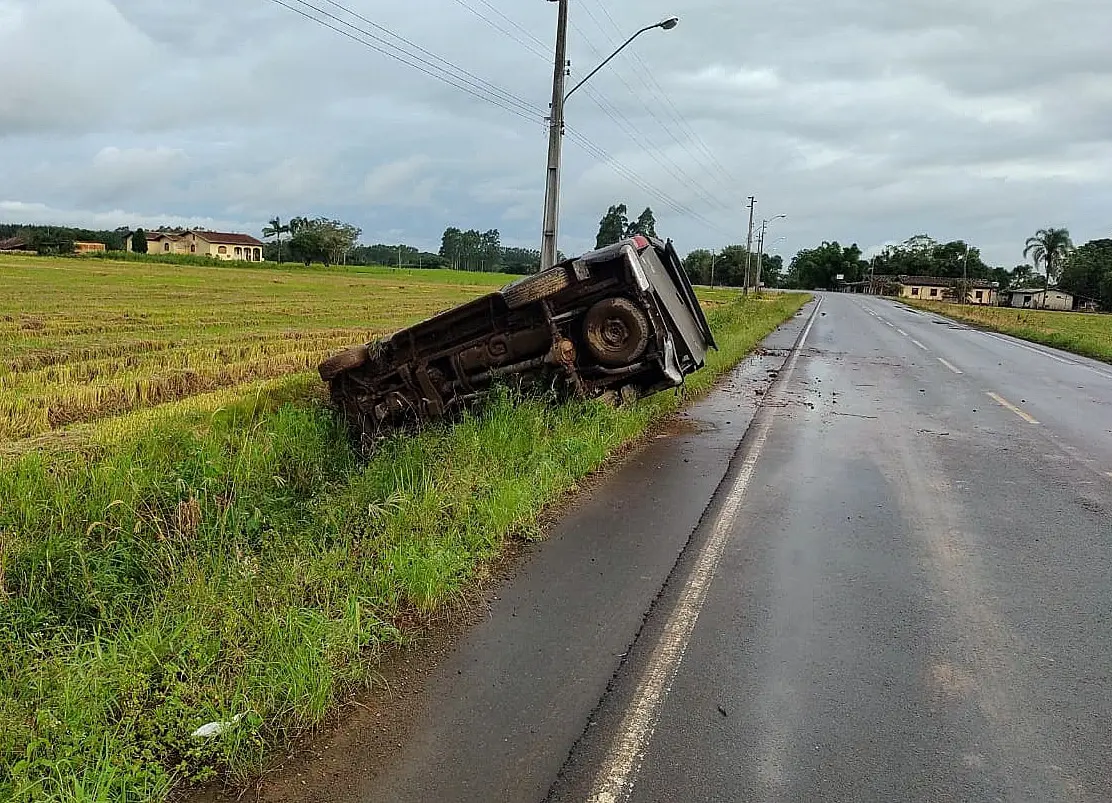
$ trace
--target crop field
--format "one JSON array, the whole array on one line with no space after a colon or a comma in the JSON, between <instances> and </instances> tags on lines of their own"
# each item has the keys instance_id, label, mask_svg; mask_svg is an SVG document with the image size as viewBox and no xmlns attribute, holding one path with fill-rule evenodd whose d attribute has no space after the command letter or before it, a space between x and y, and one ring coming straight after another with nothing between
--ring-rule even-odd
<instances>
[{"instance_id":1,"label":"crop field","mask_svg":"<svg viewBox=\"0 0 1112 803\"><path fill-rule=\"evenodd\" d=\"M0 257L0 442L31 437L74 423L88 422L243 383L313 369L330 349L371 339L502 285L512 277L486 274L444 274L439 271L402 272L370 269L360 273L227 269L100 261Z\"/></svg>"},{"instance_id":2,"label":"crop field","mask_svg":"<svg viewBox=\"0 0 1112 803\"><path fill-rule=\"evenodd\" d=\"M0 257L0 801L164 801L175 790L220 777L237 783L260 770L275 748L324 721L345 692L373 688L379 655L419 634L423 619L457 603L509 538L535 538L540 514L683 399L664 393L617 411L596 402L554 404L502 395L454 426L437 425L387 442L369 462L356 458L310 370L321 356L489 291L508 277L434 271L247 269ZM688 393L701 393L807 299L797 294L741 302L733 290L701 291L721 349L688 384ZM212 722L229 723L215 738L195 738L192 732Z\"/></svg>"},{"instance_id":3,"label":"crop field","mask_svg":"<svg viewBox=\"0 0 1112 803\"><path fill-rule=\"evenodd\" d=\"M1019 309L1002 307L983 307L936 302L915 302L915 306L1031 341L1112 363L1112 316L1098 314Z\"/></svg>"}]
</instances>

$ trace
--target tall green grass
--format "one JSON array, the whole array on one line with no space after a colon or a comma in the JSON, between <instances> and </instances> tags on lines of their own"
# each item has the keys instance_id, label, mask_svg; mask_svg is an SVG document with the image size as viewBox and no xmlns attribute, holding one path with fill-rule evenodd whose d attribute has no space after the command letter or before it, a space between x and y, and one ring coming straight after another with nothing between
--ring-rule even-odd
<instances>
[{"instance_id":1,"label":"tall green grass","mask_svg":"<svg viewBox=\"0 0 1112 803\"><path fill-rule=\"evenodd\" d=\"M901 299L905 304L934 312L1027 340L1107 362L1112 362L1112 317L1100 314L963 305L941 302L912 301Z\"/></svg>"},{"instance_id":2,"label":"tall green grass","mask_svg":"<svg viewBox=\"0 0 1112 803\"><path fill-rule=\"evenodd\" d=\"M257 771L271 747L322 721L341 692L372 683L378 653L412 635L402 623L450 604L508 538L537 536L538 514L681 401L677 394L662 394L618 411L594 402L553 405L542 399L515 400L504 393L454 427L437 426L387 443L368 464L356 460L338 423L305 377L292 377L266 394L238 398L212 410L194 402L141 414L95 431L75 449L34 451L0 462L0 800L161 801L175 785L226 775L236 780ZM804 302L802 295L718 306L710 316L722 349L688 387L700 393ZM192 739L197 726L240 718L216 739Z\"/></svg>"}]
</instances>

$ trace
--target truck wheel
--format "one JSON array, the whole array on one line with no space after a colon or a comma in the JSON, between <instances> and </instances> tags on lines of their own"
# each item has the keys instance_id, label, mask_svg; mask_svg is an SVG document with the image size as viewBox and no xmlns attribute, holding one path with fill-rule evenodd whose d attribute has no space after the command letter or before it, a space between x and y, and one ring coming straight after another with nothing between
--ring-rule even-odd
<instances>
[{"instance_id":1,"label":"truck wheel","mask_svg":"<svg viewBox=\"0 0 1112 803\"><path fill-rule=\"evenodd\" d=\"M595 304L585 315L584 332L588 348L603 366L618 367L632 364L646 352L650 337L650 323L645 313L630 300L621 297L606 299Z\"/></svg>"},{"instance_id":2,"label":"truck wheel","mask_svg":"<svg viewBox=\"0 0 1112 803\"><path fill-rule=\"evenodd\" d=\"M326 360L319 365L318 372L324 381L330 381L339 374L355 369L365 364L368 358L368 349L366 345L360 345L344 351Z\"/></svg>"},{"instance_id":3,"label":"truck wheel","mask_svg":"<svg viewBox=\"0 0 1112 803\"><path fill-rule=\"evenodd\" d=\"M506 286L501 292L506 301L507 305L510 309L517 309L541 300L570 286L571 282L565 267L554 267L536 274L520 279Z\"/></svg>"}]
</instances>

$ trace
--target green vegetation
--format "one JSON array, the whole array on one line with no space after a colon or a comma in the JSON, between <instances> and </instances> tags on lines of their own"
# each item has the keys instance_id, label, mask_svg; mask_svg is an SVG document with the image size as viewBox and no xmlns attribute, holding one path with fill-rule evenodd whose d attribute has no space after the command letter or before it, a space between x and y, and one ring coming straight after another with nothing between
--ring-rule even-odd
<instances>
[{"instance_id":1,"label":"green vegetation","mask_svg":"<svg viewBox=\"0 0 1112 803\"><path fill-rule=\"evenodd\" d=\"M1112 316L1092 314L990 307L968 306L941 302L911 301L901 298L903 303L1024 339L1112 363Z\"/></svg>"},{"instance_id":2,"label":"green vegetation","mask_svg":"<svg viewBox=\"0 0 1112 803\"><path fill-rule=\"evenodd\" d=\"M489 289L499 277L434 271L353 273L206 268L6 258L0 264L0 352L6 384L52 367L62 372L22 386L43 401L74 398L85 385L126 375L128 384L224 362L222 349L263 347L244 356L246 383L179 398L90 411L83 423L14 443L13 417L0 441L0 800L164 800L172 786L225 774L238 779L258 770L269 748L318 723L345 689L371 685L380 651L413 636L423 616L453 603L508 538L536 536L538 514L681 401L677 394L663 394L617 411L595 402L554 405L502 395L454 427L437 426L390 442L368 463L356 461L315 377L301 370L318 355ZM805 301L803 295L784 295L742 303L721 289L707 303L722 348L687 389L700 392ZM192 738L192 731L207 723L235 722L214 738ZM73 365L101 366L80 376L63 373ZM309 332L310 345L293 343L292 332Z\"/></svg>"}]
</instances>

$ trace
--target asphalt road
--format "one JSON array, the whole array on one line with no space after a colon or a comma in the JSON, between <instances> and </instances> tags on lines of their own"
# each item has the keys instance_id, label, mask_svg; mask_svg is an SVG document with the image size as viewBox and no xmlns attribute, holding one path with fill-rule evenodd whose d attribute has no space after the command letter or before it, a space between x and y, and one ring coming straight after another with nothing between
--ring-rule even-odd
<instances>
[{"instance_id":1,"label":"asphalt road","mask_svg":"<svg viewBox=\"0 0 1112 803\"><path fill-rule=\"evenodd\" d=\"M876 298L827 294L815 314L781 331L766 353L692 413L690 430L653 444L563 520L438 673L395 760L357 794L359 800L596 801L1112 801L1112 367L965 327Z\"/></svg>"}]
</instances>

